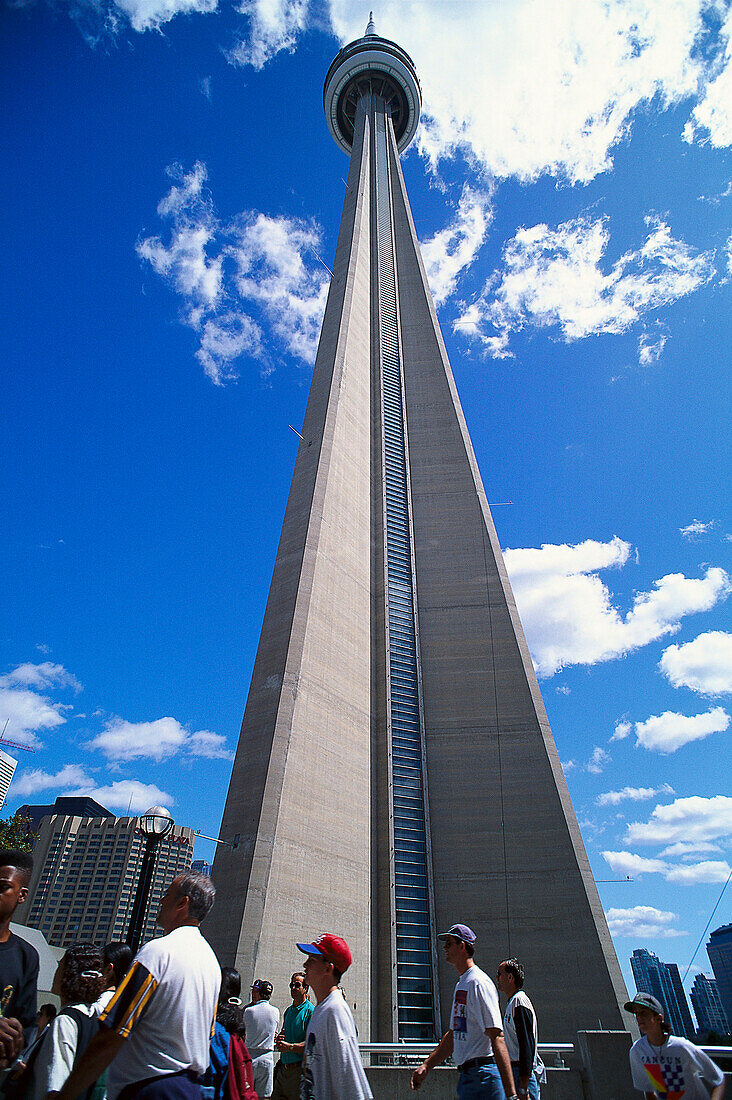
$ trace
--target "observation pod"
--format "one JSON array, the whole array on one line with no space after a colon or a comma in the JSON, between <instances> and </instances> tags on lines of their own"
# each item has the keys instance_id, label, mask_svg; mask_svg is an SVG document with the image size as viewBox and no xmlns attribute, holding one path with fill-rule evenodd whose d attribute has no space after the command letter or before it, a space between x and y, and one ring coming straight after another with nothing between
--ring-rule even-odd
<instances>
[{"instance_id":1,"label":"observation pod","mask_svg":"<svg viewBox=\"0 0 732 1100\"><path fill-rule=\"evenodd\" d=\"M421 107L421 90L414 63L407 53L395 43L376 35L371 18L365 35L341 49L329 68L325 81L323 96L325 114L329 131L340 148L347 154L351 154L354 138L356 109L360 97L370 92L383 98L390 114L399 153L403 153L412 140L418 127Z\"/></svg>"}]
</instances>

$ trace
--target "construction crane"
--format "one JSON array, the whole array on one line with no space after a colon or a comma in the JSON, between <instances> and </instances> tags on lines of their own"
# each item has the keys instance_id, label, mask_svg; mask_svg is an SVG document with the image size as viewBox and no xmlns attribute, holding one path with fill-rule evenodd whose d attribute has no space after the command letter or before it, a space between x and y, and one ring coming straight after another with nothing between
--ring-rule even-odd
<instances>
[{"instance_id":1,"label":"construction crane","mask_svg":"<svg viewBox=\"0 0 732 1100\"><path fill-rule=\"evenodd\" d=\"M16 742L5 738L5 734L9 722L9 718L7 718L3 730L2 736L0 736L0 745L6 745L16 749L19 749L35 753L36 750L32 747L26 744Z\"/></svg>"}]
</instances>

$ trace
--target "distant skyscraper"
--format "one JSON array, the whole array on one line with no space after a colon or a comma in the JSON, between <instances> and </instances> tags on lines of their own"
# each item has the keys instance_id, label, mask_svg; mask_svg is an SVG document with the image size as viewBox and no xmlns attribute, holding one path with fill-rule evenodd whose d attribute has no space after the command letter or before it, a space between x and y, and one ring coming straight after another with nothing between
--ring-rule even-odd
<instances>
[{"instance_id":1,"label":"distant skyscraper","mask_svg":"<svg viewBox=\"0 0 732 1100\"><path fill-rule=\"evenodd\" d=\"M25 804L18 808L18 813L29 819L35 831L39 828L41 820L45 817L55 815L94 818L114 818L113 814L89 796L58 796L53 804Z\"/></svg>"},{"instance_id":2,"label":"distant skyscraper","mask_svg":"<svg viewBox=\"0 0 732 1100\"><path fill-rule=\"evenodd\" d=\"M4 751L0 749L0 810L4 805L10 784L12 780L18 761Z\"/></svg>"},{"instance_id":3,"label":"distant skyscraper","mask_svg":"<svg viewBox=\"0 0 732 1100\"><path fill-rule=\"evenodd\" d=\"M210 877L212 872L212 865L204 860L195 860L191 866L191 870Z\"/></svg>"},{"instance_id":4,"label":"distant skyscraper","mask_svg":"<svg viewBox=\"0 0 732 1100\"><path fill-rule=\"evenodd\" d=\"M729 1025L732 1029L732 924L725 924L712 932L707 945L707 951L717 983L720 997Z\"/></svg>"},{"instance_id":5,"label":"distant skyscraper","mask_svg":"<svg viewBox=\"0 0 732 1100\"><path fill-rule=\"evenodd\" d=\"M115 818L105 810L106 816L87 817L62 815L47 816L42 819L38 838L33 852L34 868L27 901L17 910L15 921L42 930L51 946L62 947L80 938L100 943L125 940L141 866L144 842L136 817ZM190 868L195 836L192 829L176 825L158 846L154 875L147 912L143 942L163 933L155 922L161 897L174 877Z\"/></svg>"},{"instance_id":6,"label":"distant skyscraper","mask_svg":"<svg viewBox=\"0 0 732 1100\"><path fill-rule=\"evenodd\" d=\"M234 962L246 979L263 973L283 990L298 959L293 943L326 928L346 936L356 960L346 983L362 1039L430 1039L439 1030L451 1003L454 975L438 961L435 934L459 920L476 929L480 959L490 969L500 958L518 954L525 965L544 1034L559 1042L584 1027L625 1028L624 986L545 712L431 298L399 161L418 128L421 94L414 64L401 47L376 35L371 21L364 37L340 50L325 78L324 105L329 131L350 161L340 232L308 405L221 831L237 848L218 849L213 870L219 896L206 929L223 962Z\"/></svg>"},{"instance_id":7,"label":"distant skyscraper","mask_svg":"<svg viewBox=\"0 0 732 1100\"><path fill-rule=\"evenodd\" d=\"M693 984L690 996L697 1019L700 1032L705 1033L713 1032L719 1035L726 1035L730 1030L727 1019L719 994L718 986L716 980L710 979L703 974L697 974Z\"/></svg>"},{"instance_id":8,"label":"distant skyscraper","mask_svg":"<svg viewBox=\"0 0 732 1100\"><path fill-rule=\"evenodd\" d=\"M645 949L636 949L630 959L637 990L651 993L664 1005L666 1018L674 1034L694 1039L695 1031L685 992L683 988L677 964L661 962L657 956Z\"/></svg>"}]
</instances>

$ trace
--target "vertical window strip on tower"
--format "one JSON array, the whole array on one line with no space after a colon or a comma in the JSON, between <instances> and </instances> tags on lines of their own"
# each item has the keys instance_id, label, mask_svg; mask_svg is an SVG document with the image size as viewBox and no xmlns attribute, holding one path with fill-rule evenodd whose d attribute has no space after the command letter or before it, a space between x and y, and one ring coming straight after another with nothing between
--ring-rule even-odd
<instances>
[{"instance_id":1,"label":"vertical window strip on tower","mask_svg":"<svg viewBox=\"0 0 732 1100\"><path fill-rule=\"evenodd\" d=\"M376 110L376 187L379 317L384 461L389 682L388 703L392 743L392 795L394 842L398 1039L427 1039L434 1035L434 980L432 962L432 935L427 859L427 836L423 766L423 727L419 696L418 659L406 449L389 187L386 113Z\"/></svg>"}]
</instances>

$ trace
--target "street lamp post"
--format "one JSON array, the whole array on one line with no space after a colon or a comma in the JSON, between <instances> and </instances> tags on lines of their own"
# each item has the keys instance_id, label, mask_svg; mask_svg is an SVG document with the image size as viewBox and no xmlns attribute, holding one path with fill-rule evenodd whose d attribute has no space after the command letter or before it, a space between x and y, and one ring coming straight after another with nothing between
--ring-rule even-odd
<instances>
[{"instance_id":1,"label":"street lamp post","mask_svg":"<svg viewBox=\"0 0 732 1100\"><path fill-rule=\"evenodd\" d=\"M169 812L163 807L155 806L147 810L139 819L139 827L145 837L145 846L140 874L126 940L134 955L140 947L144 932L146 911L154 872L156 851L159 844L173 827L174 821Z\"/></svg>"}]
</instances>

